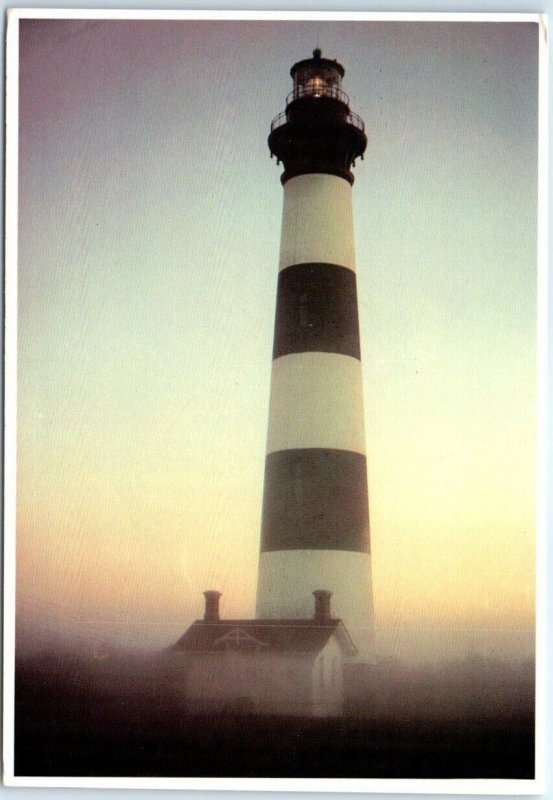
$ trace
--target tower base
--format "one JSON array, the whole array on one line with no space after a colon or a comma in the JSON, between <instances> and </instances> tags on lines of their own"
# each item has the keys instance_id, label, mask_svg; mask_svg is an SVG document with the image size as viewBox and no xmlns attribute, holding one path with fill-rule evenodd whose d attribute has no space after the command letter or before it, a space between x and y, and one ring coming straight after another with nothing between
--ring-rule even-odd
<instances>
[{"instance_id":1,"label":"tower base","mask_svg":"<svg viewBox=\"0 0 553 800\"><path fill-rule=\"evenodd\" d=\"M303 619L311 617L313 601L312 592L318 589L326 589L332 592L332 616L342 620L358 651L357 660L370 663L373 659L373 620L372 589L370 581L370 555L366 553L332 550L285 550L263 552L260 557L256 614L257 619Z\"/></svg>"}]
</instances>

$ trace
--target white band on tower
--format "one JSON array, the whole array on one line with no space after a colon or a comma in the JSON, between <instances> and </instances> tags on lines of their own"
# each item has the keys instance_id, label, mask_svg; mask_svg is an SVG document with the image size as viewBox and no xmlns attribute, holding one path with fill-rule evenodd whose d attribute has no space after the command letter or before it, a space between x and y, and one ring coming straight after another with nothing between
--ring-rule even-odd
<instances>
[{"instance_id":1,"label":"white band on tower","mask_svg":"<svg viewBox=\"0 0 553 800\"><path fill-rule=\"evenodd\" d=\"M304 352L286 355L274 360L272 370L267 453L294 448L319 448L347 450L365 454L365 442L361 364L358 359L339 354L322 352Z\"/></svg>"},{"instance_id":2,"label":"white band on tower","mask_svg":"<svg viewBox=\"0 0 553 800\"><path fill-rule=\"evenodd\" d=\"M334 175L316 173L296 176L285 183L284 188L280 257L280 270L295 264L311 262L322 262L341 265L355 271L355 256L353 230L352 199L352 187L347 181Z\"/></svg>"}]
</instances>

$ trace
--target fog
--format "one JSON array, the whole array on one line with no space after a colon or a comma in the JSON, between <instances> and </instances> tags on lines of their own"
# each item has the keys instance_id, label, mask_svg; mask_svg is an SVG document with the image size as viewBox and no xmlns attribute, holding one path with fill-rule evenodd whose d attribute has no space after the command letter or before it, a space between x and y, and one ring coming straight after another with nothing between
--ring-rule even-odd
<instances>
[{"instance_id":1,"label":"fog","mask_svg":"<svg viewBox=\"0 0 553 800\"><path fill-rule=\"evenodd\" d=\"M376 628L374 639L374 652L377 659L393 658L409 664L418 665L465 658L473 655L510 662L533 658L535 650L535 629L460 628L415 625L410 628ZM89 623L86 619L58 617L17 612L17 643L19 652L33 652L39 649L57 647L68 649L88 649L107 646L115 649L126 648L130 650L158 650L171 646L195 620L191 614L179 620L171 619L148 623L130 623L124 619L114 623L107 614L104 622Z\"/></svg>"},{"instance_id":2,"label":"fog","mask_svg":"<svg viewBox=\"0 0 553 800\"><path fill-rule=\"evenodd\" d=\"M19 648L16 663L15 710L15 772L22 775L223 776L388 777L470 777L533 778L534 765L534 662L526 657L508 660L468 653L459 658L416 663L382 656L359 677L359 668L347 669L344 716L320 718L254 715L240 707L222 707L210 715L193 713L182 690L186 656L172 651L118 647L106 641L69 646L47 638L31 646L28 640Z\"/></svg>"},{"instance_id":3,"label":"fog","mask_svg":"<svg viewBox=\"0 0 553 800\"><path fill-rule=\"evenodd\" d=\"M481 713L506 716L534 712L534 661L530 658L514 658L510 660L470 652L459 658L410 662L391 656L380 656L370 668L370 678L359 686L355 676L355 667L346 679L347 713L370 717L382 715L388 718L412 716L423 718L473 716ZM45 639L39 644L22 646L16 659L16 682L22 693L41 691L47 686L61 688L84 700L88 692L115 698L119 704L140 699L146 704L151 700L170 699L186 711L186 699L179 695L179 672L185 669L185 656L181 653L175 655L170 648L160 650L118 647L106 641L69 646Z\"/></svg>"}]
</instances>

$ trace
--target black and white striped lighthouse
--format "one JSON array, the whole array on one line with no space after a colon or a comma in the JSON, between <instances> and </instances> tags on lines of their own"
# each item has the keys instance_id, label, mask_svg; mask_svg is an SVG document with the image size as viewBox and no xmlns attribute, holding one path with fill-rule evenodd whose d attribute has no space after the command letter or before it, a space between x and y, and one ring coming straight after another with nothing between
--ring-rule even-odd
<instances>
[{"instance_id":1,"label":"black and white striped lighthouse","mask_svg":"<svg viewBox=\"0 0 553 800\"><path fill-rule=\"evenodd\" d=\"M367 142L362 119L350 110L348 96L340 89L345 70L337 61L323 58L318 48L311 57L292 66L293 89L286 100L286 109L273 120L268 142L271 153L285 166L281 179L284 195L261 535L256 614L258 618L305 618L311 615L313 590L325 589L332 592L333 614L343 620L364 660L370 658L373 623L367 478L352 209L353 164L363 155Z\"/></svg>"}]
</instances>

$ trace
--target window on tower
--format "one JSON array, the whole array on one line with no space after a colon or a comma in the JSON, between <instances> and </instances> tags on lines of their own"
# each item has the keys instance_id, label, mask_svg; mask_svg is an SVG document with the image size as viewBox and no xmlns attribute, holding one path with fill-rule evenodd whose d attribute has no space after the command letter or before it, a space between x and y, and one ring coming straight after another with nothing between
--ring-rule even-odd
<instances>
[{"instance_id":1,"label":"window on tower","mask_svg":"<svg viewBox=\"0 0 553 800\"><path fill-rule=\"evenodd\" d=\"M300 323L301 327L308 327L309 323L308 302L308 294L303 292L300 296L299 310L300 316Z\"/></svg>"}]
</instances>

